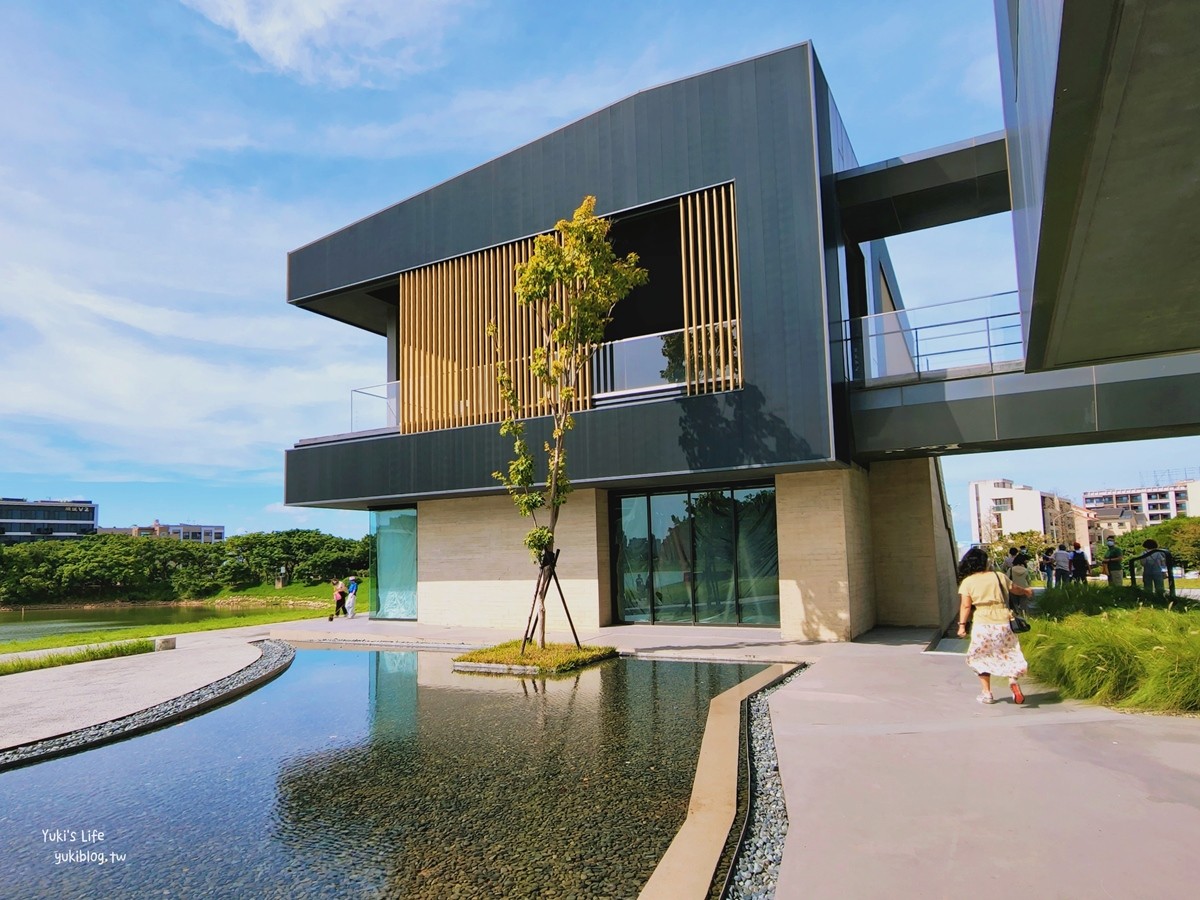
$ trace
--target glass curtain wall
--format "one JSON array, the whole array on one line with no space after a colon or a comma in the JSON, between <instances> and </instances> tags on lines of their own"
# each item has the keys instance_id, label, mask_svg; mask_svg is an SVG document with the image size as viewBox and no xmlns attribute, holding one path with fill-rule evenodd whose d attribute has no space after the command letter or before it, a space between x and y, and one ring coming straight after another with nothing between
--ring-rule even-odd
<instances>
[{"instance_id":1,"label":"glass curtain wall","mask_svg":"<svg viewBox=\"0 0 1200 900\"><path fill-rule=\"evenodd\" d=\"M762 486L623 496L614 499L614 579L617 616L623 622L779 625L778 559L774 486Z\"/></svg>"},{"instance_id":2,"label":"glass curtain wall","mask_svg":"<svg viewBox=\"0 0 1200 900\"><path fill-rule=\"evenodd\" d=\"M371 618L416 620L417 616L417 510L413 508L384 511L371 511L371 533L374 539L374 550L371 563L372 574L370 608Z\"/></svg>"}]
</instances>

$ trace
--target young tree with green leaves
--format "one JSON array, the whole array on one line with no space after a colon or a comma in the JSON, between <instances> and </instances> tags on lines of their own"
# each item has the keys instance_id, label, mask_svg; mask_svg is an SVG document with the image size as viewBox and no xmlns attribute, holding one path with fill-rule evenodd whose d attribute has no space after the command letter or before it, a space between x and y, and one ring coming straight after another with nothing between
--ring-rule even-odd
<instances>
[{"instance_id":1,"label":"young tree with green leaves","mask_svg":"<svg viewBox=\"0 0 1200 900\"><path fill-rule=\"evenodd\" d=\"M602 341L614 306L635 287L648 281L648 273L638 266L637 253L618 259L607 236L611 222L594 214L596 198L587 195L570 220L559 220L553 233L536 238L531 259L517 265L516 302L531 307L541 332L528 362L551 418L551 439L544 442L546 480L543 486L535 484L537 463L525 437L525 423L517 418L520 412L512 372L500 361L497 376L503 400L510 411L499 432L514 440L514 456L505 471L492 473L507 489L521 515L533 518L533 526L523 541L540 566L529 622L536 612L538 647L545 648L545 600L556 564L555 531L562 506L571 490L566 464L565 437L573 427L584 371ZM495 322L488 325L489 336L497 337Z\"/></svg>"}]
</instances>

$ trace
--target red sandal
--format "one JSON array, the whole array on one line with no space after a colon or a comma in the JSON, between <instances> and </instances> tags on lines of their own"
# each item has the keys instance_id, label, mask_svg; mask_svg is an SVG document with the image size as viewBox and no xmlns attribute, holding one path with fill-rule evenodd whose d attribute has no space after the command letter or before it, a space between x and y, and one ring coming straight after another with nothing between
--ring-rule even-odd
<instances>
[{"instance_id":1,"label":"red sandal","mask_svg":"<svg viewBox=\"0 0 1200 900\"><path fill-rule=\"evenodd\" d=\"M1025 702L1025 698L1019 684L1013 681L1010 686L1015 704L1020 705Z\"/></svg>"}]
</instances>

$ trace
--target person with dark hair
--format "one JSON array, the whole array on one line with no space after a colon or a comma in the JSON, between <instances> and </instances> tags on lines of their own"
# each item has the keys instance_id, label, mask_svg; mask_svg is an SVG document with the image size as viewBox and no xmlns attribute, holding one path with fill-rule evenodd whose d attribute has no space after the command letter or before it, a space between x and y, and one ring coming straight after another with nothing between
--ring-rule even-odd
<instances>
[{"instance_id":1,"label":"person with dark hair","mask_svg":"<svg viewBox=\"0 0 1200 900\"><path fill-rule=\"evenodd\" d=\"M1106 572L1109 585L1113 587L1123 587L1123 552L1116 544L1114 536L1110 535L1106 539L1106 550L1103 562Z\"/></svg>"},{"instance_id":2,"label":"person with dark hair","mask_svg":"<svg viewBox=\"0 0 1200 900\"><path fill-rule=\"evenodd\" d=\"M1013 584L1005 574L989 570L987 553L982 547L971 547L963 557L958 567L960 604L958 636L966 637L968 621L972 624L966 662L979 678L982 690L977 699L982 705L995 703L991 687L991 675L1009 677L1014 704L1024 704L1024 696L1017 679L1025 675L1028 668L1017 637L1010 627L1012 616L1008 601L1010 593L1025 596L1032 594L1031 589Z\"/></svg>"},{"instance_id":3,"label":"person with dark hair","mask_svg":"<svg viewBox=\"0 0 1200 900\"><path fill-rule=\"evenodd\" d=\"M1166 553L1162 550L1154 539L1146 539L1142 545L1146 552L1132 559L1142 563L1143 580L1145 588L1160 596L1164 594L1164 579L1166 568L1168 564Z\"/></svg>"},{"instance_id":4,"label":"person with dark hair","mask_svg":"<svg viewBox=\"0 0 1200 900\"><path fill-rule=\"evenodd\" d=\"M1013 586L1025 589L1032 593L1029 581L1031 574L1029 567L1030 559L1026 553L1018 552L1008 573ZM1014 595L1010 604L1011 608L1017 612L1022 612L1024 608L1023 595Z\"/></svg>"},{"instance_id":5,"label":"person with dark hair","mask_svg":"<svg viewBox=\"0 0 1200 900\"><path fill-rule=\"evenodd\" d=\"M1017 547L1009 547L1006 558L1002 562L1000 566L1001 571L1007 573L1010 571L1015 559L1019 552Z\"/></svg>"},{"instance_id":6,"label":"person with dark hair","mask_svg":"<svg viewBox=\"0 0 1200 900\"><path fill-rule=\"evenodd\" d=\"M1071 558L1071 568L1072 578L1075 582L1086 583L1090 567L1090 561L1087 555L1082 548L1080 542L1074 542Z\"/></svg>"},{"instance_id":7,"label":"person with dark hair","mask_svg":"<svg viewBox=\"0 0 1200 900\"><path fill-rule=\"evenodd\" d=\"M1060 543L1057 550L1053 554L1055 581L1055 587L1062 587L1068 583L1071 579L1071 563L1072 553L1067 550L1065 543Z\"/></svg>"},{"instance_id":8,"label":"person with dark hair","mask_svg":"<svg viewBox=\"0 0 1200 900\"><path fill-rule=\"evenodd\" d=\"M1039 569L1045 581L1046 587L1052 586L1054 568L1053 555L1053 549L1048 547L1043 550L1039 565Z\"/></svg>"}]
</instances>

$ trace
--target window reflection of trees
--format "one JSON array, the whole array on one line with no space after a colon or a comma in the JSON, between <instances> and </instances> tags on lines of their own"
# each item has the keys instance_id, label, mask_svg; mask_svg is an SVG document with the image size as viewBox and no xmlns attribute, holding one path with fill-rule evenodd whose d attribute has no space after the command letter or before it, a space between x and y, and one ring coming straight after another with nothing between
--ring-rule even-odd
<instances>
[{"instance_id":1,"label":"window reflection of trees","mask_svg":"<svg viewBox=\"0 0 1200 900\"><path fill-rule=\"evenodd\" d=\"M778 561L774 488L766 487L712 489L688 493L641 495L620 498L618 506L618 533L615 540L618 616L624 622L695 622L705 624L778 624Z\"/></svg>"}]
</instances>

